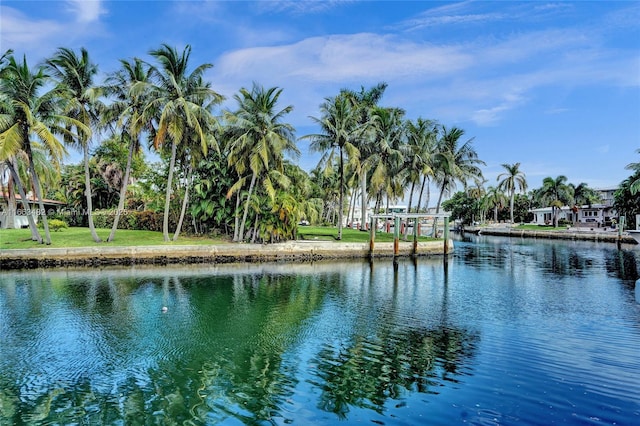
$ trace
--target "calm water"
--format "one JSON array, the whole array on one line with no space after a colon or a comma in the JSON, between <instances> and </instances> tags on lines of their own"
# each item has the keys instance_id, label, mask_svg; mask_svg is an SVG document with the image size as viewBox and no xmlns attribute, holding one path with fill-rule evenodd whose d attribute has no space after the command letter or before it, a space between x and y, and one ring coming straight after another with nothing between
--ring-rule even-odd
<instances>
[{"instance_id":1,"label":"calm water","mask_svg":"<svg viewBox=\"0 0 640 426\"><path fill-rule=\"evenodd\" d=\"M107 270L50 270L22 273L0 273L0 424L335 424L417 425L422 424L640 424L640 290L634 287L639 276L640 248L618 250L611 244L549 242L484 238L456 243L456 253L445 262L442 258L400 261L395 269L391 261L303 264Z\"/></svg>"}]
</instances>

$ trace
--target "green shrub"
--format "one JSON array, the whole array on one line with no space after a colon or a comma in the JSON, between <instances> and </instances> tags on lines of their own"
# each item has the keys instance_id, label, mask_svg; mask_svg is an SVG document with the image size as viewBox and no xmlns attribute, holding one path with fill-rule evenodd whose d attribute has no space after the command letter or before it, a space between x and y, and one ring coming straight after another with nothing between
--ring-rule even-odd
<instances>
[{"instance_id":1,"label":"green shrub","mask_svg":"<svg viewBox=\"0 0 640 426\"><path fill-rule=\"evenodd\" d=\"M48 221L48 222L50 229L57 232L61 229L65 229L68 228L68 224L64 221L59 219L52 219Z\"/></svg>"}]
</instances>

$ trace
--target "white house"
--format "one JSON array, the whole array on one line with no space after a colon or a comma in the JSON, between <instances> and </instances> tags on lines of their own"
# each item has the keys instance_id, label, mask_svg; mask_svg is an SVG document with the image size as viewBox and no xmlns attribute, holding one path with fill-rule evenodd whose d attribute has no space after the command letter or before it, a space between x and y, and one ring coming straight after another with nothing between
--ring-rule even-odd
<instances>
[{"instance_id":1,"label":"white house","mask_svg":"<svg viewBox=\"0 0 640 426\"><path fill-rule=\"evenodd\" d=\"M597 193L600 198L603 205L609 206L613 206L615 200L614 199L614 194L618 188L603 188L599 189L595 189L593 190Z\"/></svg>"},{"instance_id":2,"label":"white house","mask_svg":"<svg viewBox=\"0 0 640 426\"><path fill-rule=\"evenodd\" d=\"M612 218L615 218L615 213L611 206L603 204L594 204L590 206L586 205L569 207L564 205L557 214L558 221L565 220L577 226L586 226L593 227L610 226ZM544 207L530 210L533 215L533 219L532 223L540 225L548 225L553 224L553 212L552 207Z\"/></svg>"},{"instance_id":3,"label":"white house","mask_svg":"<svg viewBox=\"0 0 640 426\"><path fill-rule=\"evenodd\" d=\"M581 225L592 226L607 226L611 223L611 219L616 217L615 213L610 205L602 204L594 204L590 206L585 205L580 207L578 210L578 216L577 223Z\"/></svg>"},{"instance_id":4,"label":"white house","mask_svg":"<svg viewBox=\"0 0 640 426\"><path fill-rule=\"evenodd\" d=\"M362 211L360 206L355 206L352 212L351 210L350 214L343 216L343 226L348 226L357 229L360 227L360 222L362 219ZM370 220L370 216L374 213L373 212L372 208L368 207L365 211L365 224L368 224Z\"/></svg>"},{"instance_id":5,"label":"white house","mask_svg":"<svg viewBox=\"0 0 640 426\"><path fill-rule=\"evenodd\" d=\"M576 214L571 208L567 206L563 206L559 211L553 211L552 206L539 208L529 210L533 215L533 219L532 223L540 225L549 225L553 224L554 217L554 213L557 214L558 221L565 220L573 222L573 220Z\"/></svg>"}]
</instances>

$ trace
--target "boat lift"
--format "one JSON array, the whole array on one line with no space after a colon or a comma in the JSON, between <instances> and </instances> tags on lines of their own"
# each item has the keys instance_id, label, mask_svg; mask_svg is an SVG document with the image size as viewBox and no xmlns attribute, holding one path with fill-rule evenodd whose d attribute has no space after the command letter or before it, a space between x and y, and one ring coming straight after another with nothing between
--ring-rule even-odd
<instances>
[{"instance_id":1,"label":"boat lift","mask_svg":"<svg viewBox=\"0 0 640 426\"><path fill-rule=\"evenodd\" d=\"M377 228L377 223L378 219L393 219L394 223L394 257L399 256L400 227L401 220L405 220L408 226L409 219L413 219L413 255L417 254L418 242L418 236L419 220L423 218L428 219L433 219L437 226L438 219L442 218L444 223L443 240L444 238L444 254L448 255L449 223L450 213L426 214L428 213L390 213L388 214L378 214L370 215L370 233L369 250L370 256L373 256L375 243L375 235Z\"/></svg>"}]
</instances>

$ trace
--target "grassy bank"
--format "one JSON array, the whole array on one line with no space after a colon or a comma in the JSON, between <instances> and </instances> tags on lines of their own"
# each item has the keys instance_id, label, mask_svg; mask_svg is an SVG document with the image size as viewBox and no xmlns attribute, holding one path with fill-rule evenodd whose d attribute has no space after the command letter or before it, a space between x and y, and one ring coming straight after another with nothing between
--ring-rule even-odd
<instances>
[{"instance_id":1,"label":"grassy bank","mask_svg":"<svg viewBox=\"0 0 640 426\"><path fill-rule=\"evenodd\" d=\"M337 241L338 232L336 227L300 226L298 229L298 239L306 241ZM349 228L343 228L342 237L342 242L364 243L369 241L369 231L366 232ZM394 233L377 232L375 238L375 242L393 242L394 238ZM420 237L418 241L433 241L433 238L424 237ZM408 240L413 241L413 236L410 232L408 236Z\"/></svg>"},{"instance_id":2,"label":"grassy bank","mask_svg":"<svg viewBox=\"0 0 640 426\"><path fill-rule=\"evenodd\" d=\"M102 245L107 246L135 246L158 245L206 245L227 242L221 238L215 239L204 237L180 236L177 242L164 242L162 232L129 230L118 230L113 242L94 243L88 228L77 228L71 227L51 233L51 246L43 245L31 240L31 234L29 229L0 229L0 249L23 249L49 247L55 248L86 247ZM105 241L108 237L111 229L97 229L98 236Z\"/></svg>"},{"instance_id":3,"label":"grassy bank","mask_svg":"<svg viewBox=\"0 0 640 426\"><path fill-rule=\"evenodd\" d=\"M216 238L181 235L177 242L164 242L162 233L152 231L118 230L114 242L94 243L88 228L67 228L51 233L52 245L46 246L30 240L30 231L26 229L0 229L0 250L9 249L23 249L49 247L58 248L108 246L122 246L175 245L208 245L229 242L229 239L221 237ZM305 241L332 241L337 242L337 227L300 226L297 239ZM341 242L347 242L364 243L369 241L369 233L349 228L344 228ZM393 242L393 233L385 233L377 232L376 237L376 242ZM111 229L97 229L98 235L105 241ZM418 241L429 241L433 238L421 237ZM412 242L413 236L409 234L408 239Z\"/></svg>"}]
</instances>

